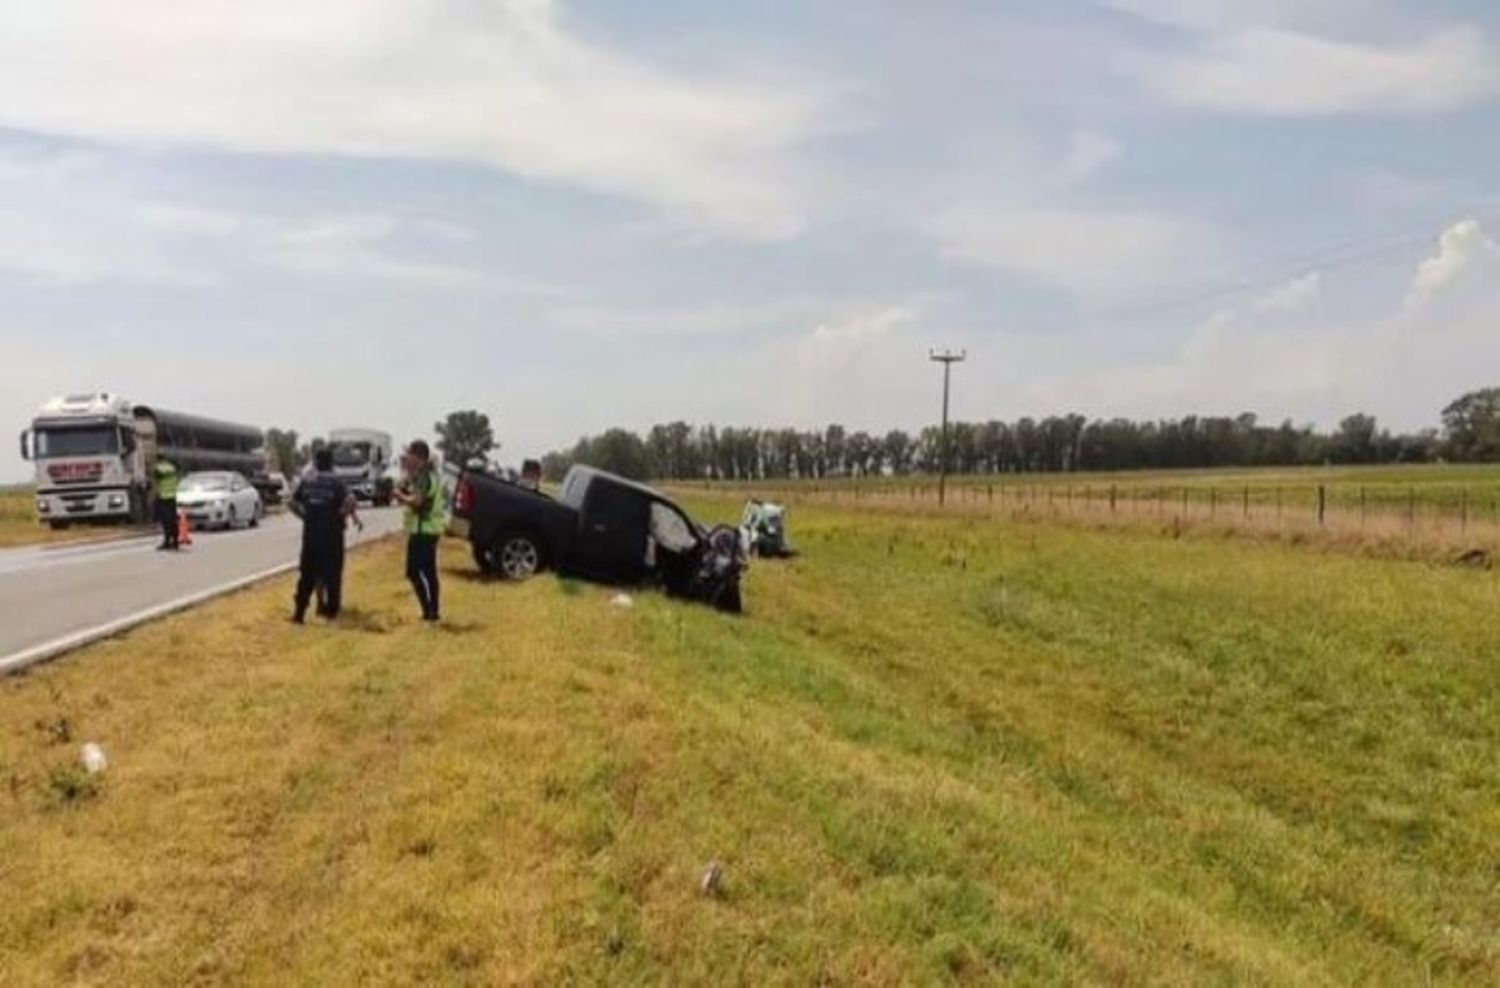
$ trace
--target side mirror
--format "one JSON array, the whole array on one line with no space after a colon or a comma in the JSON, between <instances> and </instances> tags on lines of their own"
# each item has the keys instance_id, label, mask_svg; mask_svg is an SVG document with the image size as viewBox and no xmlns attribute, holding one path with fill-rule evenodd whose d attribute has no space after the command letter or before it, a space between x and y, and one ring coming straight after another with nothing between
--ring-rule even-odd
<instances>
[{"instance_id":1,"label":"side mirror","mask_svg":"<svg viewBox=\"0 0 1500 988\"><path fill-rule=\"evenodd\" d=\"M32 460L31 443L32 434L31 430L24 430L19 435L20 454L23 461L28 461Z\"/></svg>"}]
</instances>

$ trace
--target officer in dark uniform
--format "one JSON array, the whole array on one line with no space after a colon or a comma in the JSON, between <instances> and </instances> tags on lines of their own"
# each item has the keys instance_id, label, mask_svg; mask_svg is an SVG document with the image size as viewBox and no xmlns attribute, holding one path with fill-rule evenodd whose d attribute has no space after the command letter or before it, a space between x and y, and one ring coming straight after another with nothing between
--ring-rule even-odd
<instances>
[{"instance_id":1,"label":"officer in dark uniform","mask_svg":"<svg viewBox=\"0 0 1500 988\"><path fill-rule=\"evenodd\" d=\"M323 447L315 453L313 472L303 478L292 498L291 511L303 520L303 536L300 563L300 574L295 596L293 622L302 623L315 590L323 590L319 613L329 619L337 617L341 607L345 520L353 513L354 500L344 484L333 472L332 450Z\"/></svg>"}]
</instances>

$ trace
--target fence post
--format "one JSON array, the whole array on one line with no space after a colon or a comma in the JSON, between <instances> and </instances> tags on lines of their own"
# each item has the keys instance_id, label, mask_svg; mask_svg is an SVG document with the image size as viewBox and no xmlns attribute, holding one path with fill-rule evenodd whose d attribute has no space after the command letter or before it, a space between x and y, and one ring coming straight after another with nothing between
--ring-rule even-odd
<instances>
[{"instance_id":1,"label":"fence post","mask_svg":"<svg viewBox=\"0 0 1500 988\"><path fill-rule=\"evenodd\" d=\"M992 506L995 498L995 488L993 483L988 484L988 501Z\"/></svg>"},{"instance_id":2,"label":"fence post","mask_svg":"<svg viewBox=\"0 0 1500 988\"><path fill-rule=\"evenodd\" d=\"M1323 527L1325 523L1326 501L1326 486L1320 483L1317 490L1317 522L1319 527Z\"/></svg>"},{"instance_id":3,"label":"fence post","mask_svg":"<svg viewBox=\"0 0 1500 988\"><path fill-rule=\"evenodd\" d=\"M1467 488L1463 488L1461 494L1461 535L1465 535L1467 531L1469 511L1469 496Z\"/></svg>"},{"instance_id":4,"label":"fence post","mask_svg":"<svg viewBox=\"0 0 1500 988\"><path fill-rule=\"evenodd\" d=\"M1415 523L1415 518L1416 500L1414 486L1408 491L1408 527L1414 529Z\"/></svg>"},{"instance_id":5,"label":"fence post","mask_svg":"<svg viewBox=\"0 0 1500 988\"><path fill-rule=\"evenodd\" d=\"M1250 490L1248 484L1243 491L1243 516L1247 521L1250 517Z\"/></svg>"},{"instance_id":6,"label":"fence post","mask_svg":"<svg viewBox=\"0 0 1500 988\"><path fill-rule=\"evenodd\" d=\"M1278 486L1275 493L1276 507L1276 516L1279 524L1283 511L1283 502L1282 489Z\"/></svg>"},{"instance_id":7,"label":"fence post","mask_svg":"<svg viewBox=\"0 0 1500 988\"><path fill-rule=\"evenodd\" d=\"M1210 516L1211 520L1216 517L1217 503L1217 488L1210 488Z\"/></svg>"},{"instance_id":8,"label":"fence post","mask_svg":"<svg viewBox=\"0 0 1500 988\"><path fill-rule=\"evenodd\" d=\"M1360 491L1360 522L1362 530L1365 527L1367 515L1367 500L1365 487L1361 486Z\"/></svg>"},{"instance_id":9,"label":"fence post","mask_svg":"<svg viewBox=\"0 0 1500 988\"><path fill-rule=\"evenodd\" d=\"M1116 511L1117 499L1117 486L1112 484L1110 490L1110 508L1112 514Z\"/></svg>"}]
</instances>

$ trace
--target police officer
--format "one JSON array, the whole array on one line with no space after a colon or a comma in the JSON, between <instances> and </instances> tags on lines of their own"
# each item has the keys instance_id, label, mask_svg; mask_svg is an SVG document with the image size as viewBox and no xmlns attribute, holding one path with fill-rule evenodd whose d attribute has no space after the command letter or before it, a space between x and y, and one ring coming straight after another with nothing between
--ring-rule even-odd
<instances>
[{"instance_id":1,"label":"police officer","mask_svg":"<svg viewBox=\"0 0 1500 988\"><path fill-rule=\"evenodd\" d=\"M337 618L341 608L345 521L353 512L354 502L345 485L333 472L332 451L323 447L315 452L313 473L304 476L292 498L291 511L304 521L299 578L294 601L293 622L303 623L306 611L315 591L320 591L319 615L329 619Z\"/></svg>"},{"instance_id":2,"label":"police officer","mask_svg":"<svg viewBox=\"0 0 1500 988\"><path fill-rule=\"evenodd\" d=\"M162 544L157 547L159 551L179 549L177 500L178 486L178 474L173 464L164 459L158 461L153 469L152 492L157 520L161 526L163 538Z\"/></svg>"},{"instance_id":3,"label":"police officer","mask_svg":"<svg viewBox=\"0 0 1500 988\"><path fill-rule=\"evenodd\" d=\"M404 527L408 537L407 547L406 574L416 593L425 622L438 622L440 615L440 592L437 565L437 545L445 529L441 481L432 462L428 444L420 439L411 443L403 455L402 461L406 476L392 496L405 507Z\"/></svg>"}]
</instances>

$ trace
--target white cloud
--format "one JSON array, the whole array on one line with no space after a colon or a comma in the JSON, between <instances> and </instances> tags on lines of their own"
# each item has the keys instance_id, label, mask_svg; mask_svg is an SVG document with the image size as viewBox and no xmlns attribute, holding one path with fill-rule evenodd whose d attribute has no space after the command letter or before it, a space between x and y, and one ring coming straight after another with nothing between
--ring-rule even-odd
<instances>
[{"instance_id":1,"label":"white cloud","mask_svg":"<svg viewBox=\"0 0 1500 988\"><path fill-rule=\"evenodd\" d=\"M1179 105L1222 111L1269 115L1316 116L1346 113L1426 113L1458 110L1500 94L1500 53L1479 31L1468 27L1445 28L1404 46L1351 43L1274 27L1252 27L1210 35L1192 54L1148 56L1139 60L1134 68L1148 88Z\"/></svg>"},{"instance_id":2,"label":"white cloud","mask_svg":"<svg viewBox=\"0 0 1500 988\"><path fill-rule=\"evenodd\" d=\"M1143 210L1105 210L1070 207L1039 207L1003 204L990 206L954 205L937 213L927 224L927 232L937 241L948 259L1002 269L1064 289L1089 302L1117 302L1134 299L1217 272L1222 251L1216 237L1191 221L1165 213Z\"/></svg>"},{"instance_id":3,"label":"white cloud","mask_svg":"<svg viewBox=\"0 0 1500 988\"><path fill-rule=\"evenodd\" d=\"M0 16L0 126L113 141L205 145L245 152L334 154L446 159L488 164L528 178L560 182L653 205L690 230L763 240L793 235L804 224L807 205L793 154L814 133L821 101L807 84L780 87L677 75L618 55L570 34L555 4L546 0L499 0L483 4L453 0L261 0L253 3L205 3L200 0L12 0Z\"/></svg>"},{"instance_id":4,"label":"white cloud","mask_svg":"<svg viewBox=\"0 0 1500 988\"><path fill-rule=\"evenodd\" d=\"M1068 151L1059 169L1059 177L1064 184L1076 183L1089 179L1122 157L1124 150L1121 144L1111 138L1092 132L1081 131L1071 134Z\"/></svg>"},{"instance_id":5,"label":"white cloud","mask_svg":"<svg viewBox=\"0 0 1500 988\"><path fill-rule=\"evenodd\" d=\"M1426 302L1458 282L1474 266L1482 260L1493 260L1500 256L1500 247L1485 234L1479 222L1473 219L1467 219L1451 225L1440 237L1437 252L1419 263L1407 295L1407 306L1415 306Z\"/></svg>"},{"instance_id":6,"label":"white cloud","mask_svg":"<svg viewBox=\"0 0 1500 988\"><path fill-rule=\"evenodd\" d=\"M198 288L214 284L218 277L212 267L168 250L162 239L167 227L180 233L191 227L201 232L208 218L169 204L146 200L127 192L101 159L89 153L74 152L48 155L0 154L0 274L46 286L71 286L103 282Z\"/></svg>"},{"instance_id":7,"label":"white cloud","mask_svg":"<svg viewBox=\"0 0 1500 988\"><path fill-rule=\"evenodd\" d=\"M1339 24L1359 23L1370 18L1385 4L1374 0L1104 0L1105 6L1157 23L1185 29L1214 30L1272 26L1302 29L1314 29Z\"/></svg>"},{"instance_id":8,"label":"white cloud","mask_svg":"<svg viewBox=\"0 0 1500 988\"><path fill-rule=\"evenodd\" d=\"M384 214L352 214L322 217L298 224L275 223L260 231L260 242L250 248L264 262L301 274L377 279L393 279L434 288L472 287L485 283L482 273L470 267L420 260L399 246L418 240L418 228Z\"/></svg>"},{"instance_id":9,"label":"white cloud","mask_svg":"<svg viewBox=\"0 0 1500 988\"><path fill-rule=\"evenodd\" d=\"M1322 298L1322 273L1315 271L1295 278L1275 288L1255 301L1253 307L1258 314L1291 314L1301 312L1315 305Z\"/></svg>"}]
</instances>

